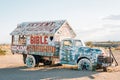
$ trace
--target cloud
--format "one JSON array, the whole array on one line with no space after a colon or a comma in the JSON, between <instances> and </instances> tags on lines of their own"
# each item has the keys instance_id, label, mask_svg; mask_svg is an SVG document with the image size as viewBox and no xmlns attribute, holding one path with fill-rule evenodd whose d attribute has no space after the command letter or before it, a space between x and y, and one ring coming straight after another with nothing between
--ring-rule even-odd
<instances>
[{"instance_id":1,"label":"cloud","mask_svg":"<svg viewBox=\"0 0 120 80\"><path fill-rule=\"evenodd\" d=\"M120 25L112 24L106 24L102 26L105 28L105 29L110 31L111 32L120 32Z\"/></svg>"},{"instance_id":2,"label":"cloud","mask_svg":"<svg viewBox=\"0 0 120 80\"><path fill-rule=\"evenodd\" d=\"M83 30L78 33L78 36L85 41L108 41L109 40L116 41L120 40L119 33L120 35L120 25L119 25L108 24L104 25L100 28L95 28L87 30Z\"/></svg>"},{"instance_id":3,"label":"cloud","mask_svg":"<svg viewBox=\"0 0 120 80\"><path fill-rule=\"evenodd\" d=\"M109 16L108 16L102 19L105 20L120 20L120 15L111 15Z\"/></svg>"},{"instance_id":4,"label":"cloud","mask_svg":"<svg viewBox=\"0 0 120 80\"><path fill-rule=\"evenodd\" d=\"M111 29L116 28L120 28L120 24L104 24L103 27L108 28L113 28Z\"/></svg>"}]
</instances>

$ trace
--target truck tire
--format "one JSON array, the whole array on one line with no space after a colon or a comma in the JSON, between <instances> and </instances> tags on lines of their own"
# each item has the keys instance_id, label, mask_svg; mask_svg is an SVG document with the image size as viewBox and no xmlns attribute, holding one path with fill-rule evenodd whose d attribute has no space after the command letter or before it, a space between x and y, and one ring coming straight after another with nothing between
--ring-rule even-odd
<instances>
[{"instance_id":1,"label":"truck tire","mask_svg":"<svg viewBox=\"0 0 120 80\"><path fill-rule=\"evenodd\" d=\"M39 64L41 57L37 55L34 55L36 62L35 68L36 67L40 66L39 65Z\"/></svg>"},{"instance_id":2,"label":"truck tire","mask_svg":"<svg viewBox=\"0 0 120 80\"><path fill-rule=\"evenodd\" d=\"M81 59L80 59L78 63L78 70L92 70L92 63L90 62L91 61L85 58Z\"/></svg>"},{"instance_id":3,"label":"truck tire","mask_svg":"<svg viewBox=\"0 0 120 80\"><path fill-rule=\"evenodd\" d=\"M27 67L34 67L38 66L39 62L38 64L37 60L34 55L27 55L26 59L26 63Z\"/></svg>"}]
</instances>

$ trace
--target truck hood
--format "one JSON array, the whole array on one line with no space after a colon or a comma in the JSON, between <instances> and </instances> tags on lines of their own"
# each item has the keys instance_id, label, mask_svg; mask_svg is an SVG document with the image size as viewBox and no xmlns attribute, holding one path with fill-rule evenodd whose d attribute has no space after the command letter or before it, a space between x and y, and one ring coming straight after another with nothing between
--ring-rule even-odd
<instances>
[{"instance_id":1,"label":"truck hood","mask_svg":"<svg viewBox=\"0 0 120 80\"><path fill-rule=\"evenodd\" d=\"M102 54L102 50L95 48L83 47L79 47L78 50L80 52L85 53L98 54Z\"/></svg>"}]
</instances>

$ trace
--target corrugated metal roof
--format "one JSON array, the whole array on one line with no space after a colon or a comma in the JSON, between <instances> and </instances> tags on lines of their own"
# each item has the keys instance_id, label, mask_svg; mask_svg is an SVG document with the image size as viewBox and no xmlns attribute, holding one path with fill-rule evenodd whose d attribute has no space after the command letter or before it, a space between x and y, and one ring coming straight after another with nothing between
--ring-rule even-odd
<instances>
[{"instance_id":1,"label":"corrugated metal roof","mask_svg":"<svg viewBox=\"0 0 120 80\"><path fill-rule=\"evenodd\" d=\"M17 28L9 35L29 35L44 34L53 34L67 21L65 20L59 20L55 21L50 21L36 22L25 22L18 25Z\"/></svg>"}]
</instances>

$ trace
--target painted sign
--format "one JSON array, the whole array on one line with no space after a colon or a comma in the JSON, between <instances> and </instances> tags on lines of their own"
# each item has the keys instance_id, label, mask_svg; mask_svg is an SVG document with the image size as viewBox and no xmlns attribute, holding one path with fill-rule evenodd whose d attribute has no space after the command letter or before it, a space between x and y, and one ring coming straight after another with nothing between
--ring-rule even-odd
<instances>
[{"instance_id":1,"label":"painted sign","mask_svg":"<svg viewBox=\"0 0 120 80\"><path fill-rule=\"evenodd\" d=\"M30 43L33 44L48 44L48 36L31 36L30 39Z\"/></svg>"},{"instance_id":2,"label":"painted sign","mask_svg":"<svg viewBox=\"0 0 120 80\"><path fill-rule=\"evenodd\" d=\"M28 51L31 52L42 52L55 53L56 49L54 46L47 46L35 45L29 45L27 48Z\"/></svg>"},{"instance_id":3,"label":"painted sign","mask_svg":"<svg viewBox=\"0 0 120 80\"><path fill-rule=\"evenodd\" d=\"M15 51L21 52L26 51L27 46L26 48L26 46L17 45L15 46L11 46L11 48L14 52Z\"/></svg>"}]
</instances>

